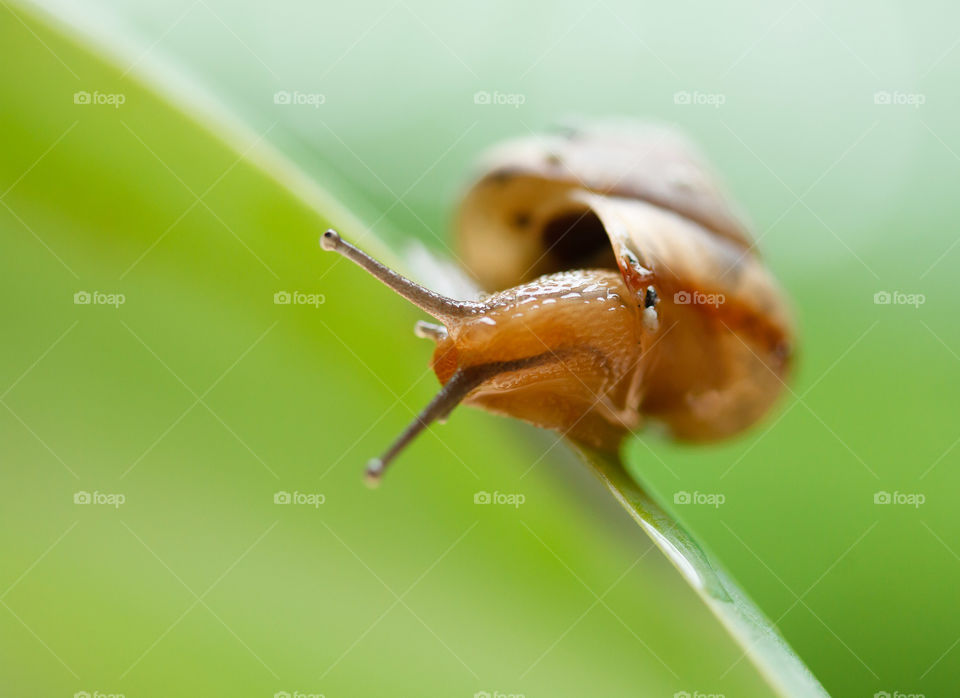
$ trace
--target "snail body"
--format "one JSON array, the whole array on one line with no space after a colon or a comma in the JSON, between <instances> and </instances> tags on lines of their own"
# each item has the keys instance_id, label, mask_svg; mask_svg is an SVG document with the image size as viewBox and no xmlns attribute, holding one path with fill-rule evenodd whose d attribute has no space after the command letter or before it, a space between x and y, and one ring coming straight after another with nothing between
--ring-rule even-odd
<instances>
[{"instance_id":1,"label":"snail body","mask_svg":"<svg viewBox=\"0 0 960 698\"><path fill-rule=\"evenodd\" d=\"M443 324L418 323L418 333L437 342L431 365L444 388L388 451L367 466L373 481L418 432L462 402L548 428L600 449L615 450L626 434L654 422L677 440L710 441L735 434L761 418L780 393L789 369L794 336L788 306L775 281L754 250L748 233L692 150L671 132L627 125L596 128L505 144L488 157L484 170L461 202L457 219L457 237L466 270L490 293L481 301L454 301L429 291L382 266L329 230L320 242L354 260Z\"/></svg>"}]
</instances>

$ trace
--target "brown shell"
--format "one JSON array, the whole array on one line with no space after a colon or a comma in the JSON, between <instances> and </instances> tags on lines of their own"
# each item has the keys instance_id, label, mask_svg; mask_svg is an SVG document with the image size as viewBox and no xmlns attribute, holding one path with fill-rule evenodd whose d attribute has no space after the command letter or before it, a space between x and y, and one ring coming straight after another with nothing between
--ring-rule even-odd
<instances>
[{"instance_id":1,"label":"brown shell","mask_svg":"<svg viewBox=\"0 0 960 698\"><path fill-rule=\"evenodd\" d=\"M461 261L486 290L500 290L559 270L596 267L617 268L639 304L649 303L648 287L654 288L659 335L644 360L643 392L639 409L647 419L659 422L678 438L704 441L736 433L760 418L783 388L792 353L793 329L788 304L773 278L754 251L749 234L702 161L676 132L638 125L622 124L589 127L549 136L527 138L498 147L487 159L483 174L466 194L457 217Z\"/></svg>"}]
</instances>

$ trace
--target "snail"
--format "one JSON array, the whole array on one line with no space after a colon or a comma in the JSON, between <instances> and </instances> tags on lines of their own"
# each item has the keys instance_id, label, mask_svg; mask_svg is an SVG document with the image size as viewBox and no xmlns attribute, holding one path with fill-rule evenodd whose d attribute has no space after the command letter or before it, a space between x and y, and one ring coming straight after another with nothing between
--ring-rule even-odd
<instances>
[{"instance_id":1,"label":"snail","mask_svg":"<svg viewBox=\"0 0 960 698\"><path fill-rule=\"evenodd\" d=\"M759 257L745 227L700 159L680 136L668 130L630 124L592 126L559 134L516 140L495 149L458 207L456 231L462 264L488 294L480 300L454 300L428 290L379 263L329 229L321 238L322 247L347 257L442 324L417 322L415 333L436 342L431 365L443 388L382 456L368 462L367 481L374 485L394 458L425 428L462 402L550 429L597 449L615 451L626 434L657 424L678 441L709 442L739 433L762 417L784 387L793 354L794 330L786 298Z\"/></svg>"}]
</instances>

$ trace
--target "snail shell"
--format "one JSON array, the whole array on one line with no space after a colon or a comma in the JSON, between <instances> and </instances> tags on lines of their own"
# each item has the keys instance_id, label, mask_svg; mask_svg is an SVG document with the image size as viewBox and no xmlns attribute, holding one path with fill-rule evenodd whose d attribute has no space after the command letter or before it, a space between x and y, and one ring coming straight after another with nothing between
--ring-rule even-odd
<instances>
[{"instance_id":1,"label":"snail shell","mask_svg":"<svg viewBox=\"0 0 960 698\"><path fill-rule=\"evenodd\" d=\"M793 354L794 332L790 312L783 294L753 247L752 239L712 175L683 138L669 130L628 124L592 126L549 136L525 138L502 145L486 156L481 176L466 193L456 219L461 262L485 289L496 292L559 271L592 268L618 269L655 337L645 351L638 409L645 422L658 422L679 440L707 441L735 434L760 419L783 389Z\"/></svg>"},{"instance_id":2,"label":"snail shell","mask_svg":"<svg viewBox=\"0 0 960 698\"><path fill-rule=\"evenodd\" d=\"M785 299L713 177L680 137L668 131L623 124L568 131L559 135L521 139L498 148L487 159L483 173L465 195L458 216L457 230L463 264L491 294L477 301L456 300L427 289L389 269L330 230L321 238L321 246L347 257L443 324L417 323L417 333L436 342L431 364L443 388L384 454L367 465L368 480L378 482L388 464L430 423L444 419L458 403L468 404L545 427L601 449L615 450L626 434L655 422L679 440L708 441L735 434L761 418L781 391L792 356L793 328Z\"/></svg>"}]
</instances>

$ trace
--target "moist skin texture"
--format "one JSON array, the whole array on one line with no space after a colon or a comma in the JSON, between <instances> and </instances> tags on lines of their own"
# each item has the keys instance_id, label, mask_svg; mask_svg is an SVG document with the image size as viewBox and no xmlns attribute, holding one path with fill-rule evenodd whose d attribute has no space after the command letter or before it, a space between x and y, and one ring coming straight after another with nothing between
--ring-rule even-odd
<instances>
[{"instance_id":1,"label":"moist skin texture","mask_svg":"<svg viewBox=\"0 0 960 698\"><path fill-rule=\"evenodd\" d=\"M494 373L469 395L465 402L499 414L515 417L603 448L615 448L626 431L639 426L639 391L644 349L650 342L650 334L641 321L642 311L617 270L589 269L554 273L492 295L483 300L484 310L447 325L447 334L438 344L431 365L444 385L457 370L491 366Z\"/></svg>"}]
</instances>

